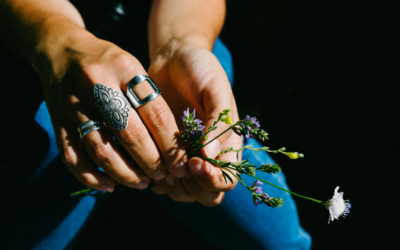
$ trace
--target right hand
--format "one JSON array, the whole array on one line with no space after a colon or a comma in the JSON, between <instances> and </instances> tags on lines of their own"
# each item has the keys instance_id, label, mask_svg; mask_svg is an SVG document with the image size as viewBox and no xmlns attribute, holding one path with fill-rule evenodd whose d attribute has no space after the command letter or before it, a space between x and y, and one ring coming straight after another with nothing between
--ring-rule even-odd
<instances>
[{"instance_id":1,"label":"right hand","mask_svg":"<svg viewBox=\"0 0 400 250\"><path fill-rule=\"evenodd\" d=\"M50 43L45 44L41 48L44 59L34 65L42 80L46 103L49 111L56 136L57 144L62 160L79 181L90 187L111 192L115 184L114 180L124 185L134 188L143 189L147 187L151 178L158 180L163 179L168 170L174 177L181 177L185 175L187 160L186 152L172 112L161 95L137 109L130 109L127 130L117 130L110 128L110 130L134 160L137 165L128 157L124 156L118 149L111 134L105 128L91 132L84 137L81 142L77 128L82 123L88 120L103 120L94 103L93 90L95 84L99 83L107 86L121 93L125 93L129 82L134 76L147 73L137 59L130 54L109 42L98 39L83 29L68 39L52 39ZM106 172L101 171L88 160L83 152L85 148L92 160ZM138 96L142 98L147 95L139 96L143 88L138 90Z\"/></svg>"}]
</instances>

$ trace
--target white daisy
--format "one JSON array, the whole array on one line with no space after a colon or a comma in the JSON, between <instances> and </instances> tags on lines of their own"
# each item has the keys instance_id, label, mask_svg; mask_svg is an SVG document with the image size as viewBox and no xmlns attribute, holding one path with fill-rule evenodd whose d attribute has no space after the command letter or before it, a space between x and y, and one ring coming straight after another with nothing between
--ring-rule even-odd
<instances>
[{"instance_id":1,"label":"white daisy","mask_svg":"<svg viewBox=\"0 0 400 250\"><path fill-rule=\"evenodd\" d=\"M344 200L343 197L343 192L338 193L339 186L335 188L334 195L331 199L325 202L325 207L329 210L330 216L328 222L328 224L335 219L337 219L341 216L345 218L348 213L349 215L350 211L351 205L348 200Z\"/></svg>"}]
</instances>

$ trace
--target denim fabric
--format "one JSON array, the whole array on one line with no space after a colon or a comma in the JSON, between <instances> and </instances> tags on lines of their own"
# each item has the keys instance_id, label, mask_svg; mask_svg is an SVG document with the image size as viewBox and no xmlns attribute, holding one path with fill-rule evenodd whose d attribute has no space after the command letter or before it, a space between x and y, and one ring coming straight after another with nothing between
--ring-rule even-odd
<instances>
[{"instance_id":1,"label":"denim fabric","mask_svg":"<svg viewBox=\"0 0 400 250\"><path fill-rule=\"evenodd\" d=\"M84 188L67 169L61 161L56 147L54 133L46 106L43 101L31 120L23 120L24 126L29 127L29 132L23 132L4 133L0 138L2 142L10 140L9 155L11 160L5 161L0 161L0 192L6 203L1 205L0 222L0 249L14 249L57 250L67 249L72 246L81 228L103 201L105 196L99 198L87 197L80 200L70 197L69 193ZM286 201L282 208L269 208L264 205L254 206L249 192L239 184L234 190L226 193L225 199L221 205L211 208L203 206L198 203L188 204L174 202L166 196L161 196L150 193L162 206L187 225L203 238L222 249L248 249L253 246L262 249L309 249L311 244L311 238L300 226L295 203L289 194L267 185L262 188L271 196L280 196ZM225 70L231 83L233 82L233 71L231 54L218 38L215 44L213 51ZM274 162L268 154L249 151L245 151L242 159L250 159L251 163L259 165ZM283 173L275 175L261 174L260 177L288 189ZM257 147L261 147L255 139L245 140L245 143ZM35 143L27 150L22 143L12 143L18 142ZM244 176L245 183L250 183L255 180ZM26 141L36 135L34 142ZM0 128L4 131L10 127L5 126Z\"/></svg>"}]
</instances>

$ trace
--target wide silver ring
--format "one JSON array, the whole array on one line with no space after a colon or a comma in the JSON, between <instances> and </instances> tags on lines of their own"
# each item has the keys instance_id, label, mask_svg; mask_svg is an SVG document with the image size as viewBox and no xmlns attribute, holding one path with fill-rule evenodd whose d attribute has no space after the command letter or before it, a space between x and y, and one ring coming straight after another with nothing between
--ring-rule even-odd
<instances>
[{"instance_id":1,"label":"wide silver ring","mask_svg":"<svg viewBox=\"0 0 400 250\"><path fill-rule=\"evenodd\" d=\"M80 134L80 135L81 140L84 136L93 131L98 130L102 128L104 128L103 122L98 121L94 120L89 120L83 123L78 126L78 131Z\"/></svg>"},{"instance_id":2,"label":"wide silver ring","mask_svg":"<svg viewBox=\"0 0 400 250\"><path fill-rule=\"evenodd\" d=\"M134 108L137 108L149 102L154 99L161 94L161 92L151 78L145 75L137 75L132 79L128 85L127 94L128 99ZM155 92L140 100L137 96L133 91L133 87L146 80L147 80Z\"/></svg>"}]
</instances>

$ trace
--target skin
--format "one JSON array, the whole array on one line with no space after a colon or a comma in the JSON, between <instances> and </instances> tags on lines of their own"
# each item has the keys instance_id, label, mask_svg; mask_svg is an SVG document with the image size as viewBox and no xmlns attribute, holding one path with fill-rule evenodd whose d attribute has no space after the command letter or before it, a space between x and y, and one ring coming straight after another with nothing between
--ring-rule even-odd
<instances>
[{"instance_id":1,"label":"skin","mask_svg":"<svg viewBox=\"0 0 400 250\"><path fill-rule=\"evenodd\" d=\"M151 181L155 186L151 189L158 194L166 194L174 200L182 202L199 202L208 206L221 204L225 192L234 188L237 183L226 183L219 169L198 157L188 158L179 133L182 112L188 107L196 108L198 117L208 128L216 119L218 113L227 108L231 109L231 119L238 120L236 104L225 72L211 51L213 45L222 27L225 15L225 2L217 0L197 1L153 1L149 24L149 42L151 65L147 72L136 58L114 44L97 38L86 30L81 16L67 0L2 0L0 4L0 35L22 57L30 63L40 76L47 106L52 120L60 155L66 165L79 181L92 188L109 191L114 190L114 180L133 188L144 189ZM127 158L118 149L108 131L104 129L91 132L81 140L76 130L79 124L88 120L103 120L93 102L93 87L97 82L125 94L130 79L139 74L148 74L164 94L137 109L131 109L127 129L123 131L110 129L131 156ZM240 147L243 139L232 132L228 132L202 150L203 155L215 158L219 152L229 146ZM140 84L135 91L141 99L147 95L148 86ZM209 141L229 126L224 124L209 135ZM235 154L225 154L217 159L236 162ZM84 155L84 150L106 173L99 171ZM130 157L134 159L137 164L132 163Z\"/></svg>"}]
</instances>

